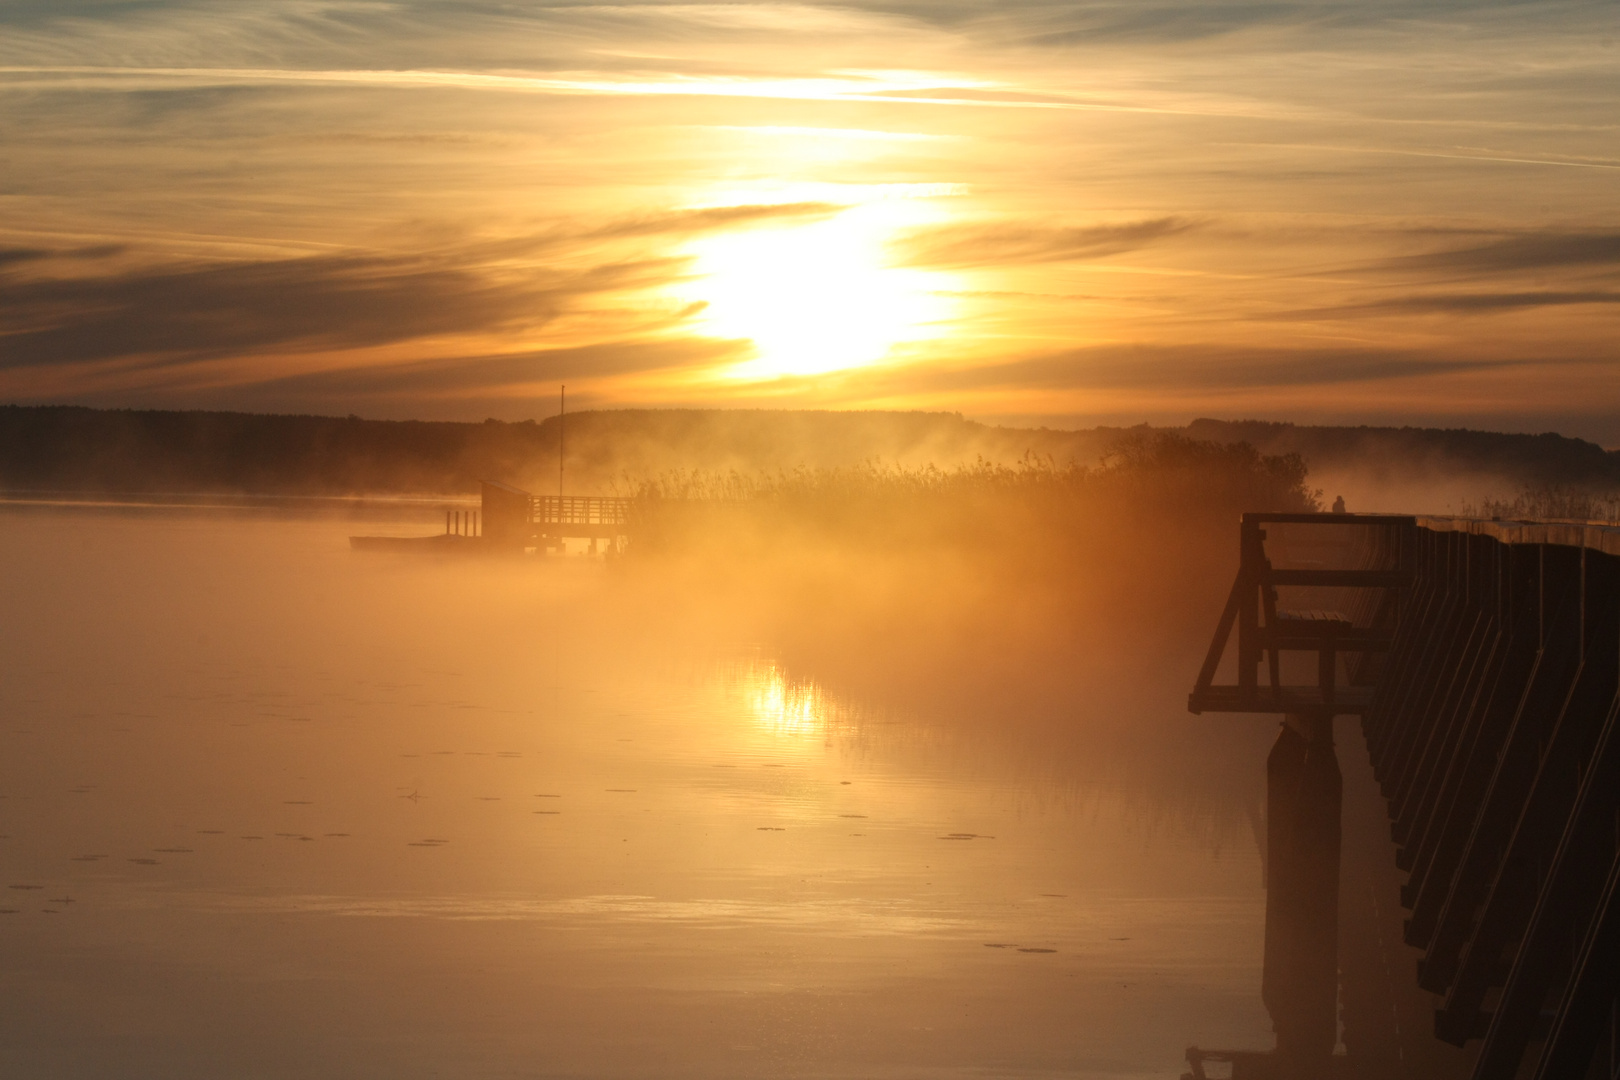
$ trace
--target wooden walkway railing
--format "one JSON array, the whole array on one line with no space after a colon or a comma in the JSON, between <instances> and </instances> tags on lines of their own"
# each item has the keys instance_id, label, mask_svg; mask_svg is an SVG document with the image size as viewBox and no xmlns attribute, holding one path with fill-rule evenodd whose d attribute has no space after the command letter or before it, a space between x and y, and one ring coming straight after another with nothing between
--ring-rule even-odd
<instances>
[{"instance_id":1,"label":"wooden walkway railing","mask_svg":"<svg viewBox=\"0 0 1620 1080\"><path fill-rule=\"evenodd\" d=\"M530 496L530 521L537 525L625 526L628 522L631 499L622 497L576 496Z\"/></svg>"}]
</instances>

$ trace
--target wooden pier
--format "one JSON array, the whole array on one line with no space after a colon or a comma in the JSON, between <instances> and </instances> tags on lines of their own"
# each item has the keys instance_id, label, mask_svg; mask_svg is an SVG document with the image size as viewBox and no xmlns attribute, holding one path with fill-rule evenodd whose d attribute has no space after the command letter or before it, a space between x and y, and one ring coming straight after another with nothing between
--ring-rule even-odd
<instances>
[{"instance_id":1,"label":"wooden pier","mask_svg":"<svg viewBox=\"0 0 1620 1080\"><path fill-rule=\"evenodd\" d=\"M600 543L606 550L617 551L630 535L633 499L619 497L587 496L535 496L526 491L501 483L486 481L481 486L481 509L485 537L492 548L512 551L560 549L567 539L588 539L594 552Z\"/></svg>"},{"instance_id":2,"label":"wooden pier","mask_svg":"<svg viewBox=\"0 0 1620 1080\"><path fill-rule=\"evenodd\" d=\"M1378 516L1253 514L1241 521L1239 575L1188 703L1192 712L1280 712L1286 719L1268 765L1268 892L1264 996L1278 1034L1275 1053L1232 1057L1236 1076L1314 1077L1357 1073L1345 994L1347 1062L1331 1060L1335 1022L1340 779L1331 739L1334 715L1359 716L1401 874L1405 942L1422 956L1409 978L1435 998L1433 1038L1471 1050L1473 1080L1573 1080L1620 1075L1620 668L1620 528L1588 524ZM1314 679L1289 685L1290 653L1315 653ZM1237 638L1233 681L1217 685L1234 628Z\"/></svg>"},{"instance_id":3,"label":"wooden pier","mask_svg":"<svg viewBox=\"0 0 1620 1080\"><path fill-rule=\"evenodd\" d=\"M486 481L481 485L481 506L486 536L493 547L517 550L560 546L567 539L591 540L593 548L601 541L614 548L629 537L633 500L621 497L585 496L535 496L524 490L501 483Z\"/></svg>"},{"instance_id":4,"label":"wooden pier","mask_svg":"<svg viewBox=\"0 0 1620 1080\"><path fill-rule=\"evenodd\" d=\"M588 540L590 553L621 552L631 533L633 499L618 497L584 496L534 496L524 490L500 482L483 481L479 510L446 510L444 534L424 537L350 537L353 549L389 551L522 554L531 551L563 550L567 539Z\"/></svg>"}]
</instances>

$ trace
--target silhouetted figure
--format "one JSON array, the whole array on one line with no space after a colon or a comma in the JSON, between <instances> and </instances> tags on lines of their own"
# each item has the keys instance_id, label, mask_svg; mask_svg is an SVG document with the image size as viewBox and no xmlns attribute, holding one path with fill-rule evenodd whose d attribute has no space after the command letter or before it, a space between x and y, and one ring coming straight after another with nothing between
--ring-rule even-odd
<instances>
[{"instance_id":1,"label":"silhouetted figure","mask_svg":"<svg viewBox=\"0 0 1620 1080\"><path fill-rule=\"evenodd\" d=\"M1337 514L1342 514L1347 513L1345 501L1342 495L1336 496L1330 512Z\"/></svg>"}]
</instances>

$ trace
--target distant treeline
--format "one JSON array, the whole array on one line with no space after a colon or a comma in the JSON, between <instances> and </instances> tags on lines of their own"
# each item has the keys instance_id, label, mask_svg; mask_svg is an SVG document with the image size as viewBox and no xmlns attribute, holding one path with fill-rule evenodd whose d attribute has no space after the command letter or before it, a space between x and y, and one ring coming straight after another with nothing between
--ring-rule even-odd
<instances>
[{"instance_id":1,"label":"distant treeline","mask_svg":"<svg viewBox=\"0 0 1620 1080\"><path fill-rule=\"evenodd\" d=\"M127 492L231 492L272 494L445 493L473 491L480 479L521 475L548 451L554 461L557 434L534 423L457 423L210 412L96 410L87 408L0 406L0 486L12 490Z\"/></svg>"},{"instance_id":2,"label":"distant treeline","mask_svg":"<svg viewBox=\"0 0 1620 1080\"><path fill-rule=\"evenodd\" d=\"M1610 491L1620 487L1620 451L1608 451L1589 441L1552 434L1514 434L1462 429L1320 426L1254 421L1226 421L1198 419L1184 429L1191 438L1227 443L1245 442L1266 454L1298 453L1314 472L1331 470L1359 472L1375 480L1415 480L1427 475L1473 474L1496 477L1515 488L1541 489L1558 487Z\"/></svg>"},{"instance_id":3,"label":"distant treeline","mask_svg":"<svg viewBox=\"0 0 1620 1080\"><path fill-rule=\"evenodd\" d=\"M223 492L280 494L445 493L474 491L479 480L494 478L544 493L556 490L560 427L555 416L541 421L462 423L234 413L113 410L50 406L0 406L0 487L10 490L105 492ZM573 493L626 492L673 469L765 474L797 469L845 469L876 461L908 469L1044 460L1058 467L1097 465L1148 428L1099 428L1075 431L990 426L942 412L670 409L586 411L566 419L566 476ZM1247 443L1264 456L1298 454L1312 471L1353 470L1392 480L1444 473L1490 476L1497 491L1555 487L1610 492L1620 488L1620 453L1562 436L1416 428L1316 427L1249 421L1196 420L1185 429L1160 429L1219 444Z\"/></svg>"}]
</instances>

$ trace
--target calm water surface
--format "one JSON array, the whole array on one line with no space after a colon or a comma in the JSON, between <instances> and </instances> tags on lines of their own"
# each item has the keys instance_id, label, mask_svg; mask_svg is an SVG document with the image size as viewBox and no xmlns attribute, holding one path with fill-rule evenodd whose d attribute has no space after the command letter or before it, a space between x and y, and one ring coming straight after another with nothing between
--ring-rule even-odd
<instances>
[{"instance_id":1,"label":"calm water surface","mask_svg":"<svg viewBox=\"0 0 1620 1080\"><path fill-rule=\"evenodd\" d=\"M922 710L872 709L784 672L765 642L691 640L584 558L521 566L350 554L349 532L422 532L409 509L382 523L237 510L114 511L31 507L0 511L0 1076L25 1077L495 1077L990 1076L1177 1077L1186 1044L1266 1046L1270 1029L1258 999L1263 890L1251 835L1177 811L1175 784L1113 783L1106 761L1076 770L1023 735L1016 752L998 753L994 704L970 744ZM1179 711L1187 673L1174 671L1128 723L1165 728L1200 723Z\"/></svg>"}]
</instances>

